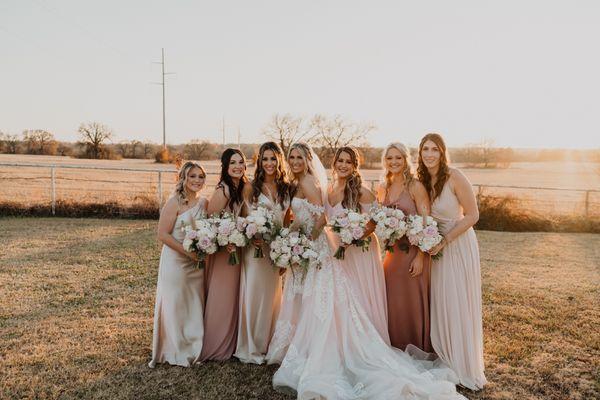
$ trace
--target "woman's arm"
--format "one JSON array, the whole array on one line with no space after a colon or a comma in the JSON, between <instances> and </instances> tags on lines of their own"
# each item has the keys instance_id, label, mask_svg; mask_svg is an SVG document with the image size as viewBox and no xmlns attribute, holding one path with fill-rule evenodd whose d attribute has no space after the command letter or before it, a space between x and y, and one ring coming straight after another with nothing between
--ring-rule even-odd
<instances>
[{"instance_id":1,"label":"woman's arm","mask_svg":"<svg viewBox=\"0 0 600 400\"><path fill-rule=\"evenodd\" d=\"M307 175L301 180L300 184L300 188L305 196L306 200L313 204L321 207L323 206L321 189L318 184L315 178L311 175ZM312 232L310 232L311 238L317 237L319 233L326 223L325 213L323 211L317 218L314 224Z\"/></svg>"},{"instance_id":2,"label":"woman's arm","mask_svg":"<svg viewBox=\"0 0 600 400\"><path fill-rule=\"evenodd\" d=\"M207 213L209 216L220 212L227 207L227 204L229 200L228 191L226 187L221 186L217 186L214 191L208 203L207 208Z\"/></svg>"},{"instance_id":3,"label":"woman's arm","mask_svg":"<svg viewBox=\"0 0 600 400\"><path fill-rule=\"evenodd\" d=\"M182 255L195 259L196 255L193 253L189 253L185 251L181 243L176 240L171 234L176 222L178 214L178 199L175 197L171 197L167 202L161 211L158 224L158 238L161 242Z\"/></svg>"},{"instance_id":4,"label":"woman's arm","mask_svg":"<svg viewBox=\"0 0 600 400\"><path fill-rule=\"evenodd\" d=\"M479 218L479 213L475 196L471 184L463 173L456 169L452 168L450 171L450 176L448 184L453 184L454 192L463 210L464 216L444 237L444 238L440 244L430 251L430 254L435 255L446 245L451 242L476 224Z\"/></svg>"},{"instance_id":5,"label":"woman's arm","mask_svg":"<svg viewBox=\"0 0 600 400\"><path fill-rule=\"evenodd\" d=\"M361 213L363 210L368 213L373 205L373 203L377 201L376 195L364 186L361 189L360 197L360 201ZM361 238L361 240L366 238L374 232L376 225L374 221L370 220L367 225L364 235Z\"/></svg>"},{"instance_id":6,"label":"woman's arm","mask_svg":"<svg viewBox=\"0 0 600 400\"><path fill-rule=\"evenodd\" d=\"M420 181L413 180L408 189L411 197L415 203L418 214L424 217L428 216L430 213L430 203L429 196L425 187ZM410 265L409 272L413 278L421 274L423 269L423 263L426 255L418 248L418 252Z\"/></svg>"}]
</instances>

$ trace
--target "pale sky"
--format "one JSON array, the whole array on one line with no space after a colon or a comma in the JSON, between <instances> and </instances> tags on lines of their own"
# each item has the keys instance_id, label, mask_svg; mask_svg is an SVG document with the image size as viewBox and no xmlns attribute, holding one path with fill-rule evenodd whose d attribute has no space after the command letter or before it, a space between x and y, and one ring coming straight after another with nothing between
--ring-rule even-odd
<instances>
[{"instance_id":1,"label":"pale sky","mask_svg":"<svg viewBox=\"0 0 600 400\"><path fill-rule=\"evenodd\" d=\"M263 142L260 130L276 112L310 116L316 113L340 114L356 121L373 121L379 128L369 141L378 147L397 140L414 146L427 131L442 132L451 147L492 138L497 146L592 148L600 147L600 0L347 1L256 1L163 1L1 0L0 5L0 132L19 133L25 129L48 129L60 140L75 140L78 125L85 121L100 121L113 128L117 141L136 138L162 142L161 88L150 83L160 80L160 50L165 47L167 70L177 74L167 77L167 142L182 143L194 138L221 141L220 126L223 114L228 124L227 139L233 143L239 125L243 142Z\"/></svg>"}]
</instances>

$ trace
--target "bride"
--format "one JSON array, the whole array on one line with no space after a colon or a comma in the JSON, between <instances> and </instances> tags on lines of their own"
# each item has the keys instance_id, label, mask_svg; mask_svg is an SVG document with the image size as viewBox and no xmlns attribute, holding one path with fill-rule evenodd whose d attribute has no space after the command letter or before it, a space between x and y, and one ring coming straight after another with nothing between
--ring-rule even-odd
<instances>
[{"instance_id":1,"label":"bride","mask_svg":"<svg viewBox=\"0 0 600 400\"><path fill-rule=\"evenodd\" d=\"M308 180L304 176L294 177L301 182L302 196L294 196L291 204L296 221L301 221L306 231L312 231L316 249L320 255L319 265L311 267L304 277L300 310L292 323L294 327L286 341L287 350L273 379L275 389L296 394L298 399L405 399L441 399L445 400L464 399L455 389L456 376L451 370L428 361L415 360L409 354L388 346L380 336L357 299L357 293L339 261L333 258L327 236L323 231L324 217L323 200L326 196L327 178L326 173L319 159L307 145L299 143L291 146L290 153L294 152L294 163L307 163L303 168L292 168L292 172L305 171L312 175Z\"/></svg>"}]
</instances>

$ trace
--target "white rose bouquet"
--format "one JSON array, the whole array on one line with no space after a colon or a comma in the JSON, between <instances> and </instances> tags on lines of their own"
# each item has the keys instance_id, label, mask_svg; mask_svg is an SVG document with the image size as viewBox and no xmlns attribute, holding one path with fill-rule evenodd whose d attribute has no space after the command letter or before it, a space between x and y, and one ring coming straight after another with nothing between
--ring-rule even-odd
<instances>
[{"instance_id":1,"label":"white rose bouquet","mask_svg":"<svg viewBox=\"0 0 600 400\"><path fill-rule=\"evenodd\" d=\"M407 232L407 236L411 244L418 247L422 252L428 252L436 246L443 240L443 236L439 232L437 223L431 216L427 216L425 220L421 215L410 215L408 218L408 223L409 227ZM435 259L441 256L441 253L438 254L432 257Z\"/></svg>"},{"instance_id":2,"label":"white rose bouquet","mask_svg":"<svg viewBox=\"0 0 600 400\"><path fill-rule=\"evenodd\" d=\"M229 252L229 265L238 265L240 262L237 249L245 247L248 243L248 239L245 233L247 223L245 218L234 215L230 213L222 213L220 217L213 219L217 233L217 242L220 248L226 248ZM230 251L232 244L236 248L232 251Z\"/></svg>"},{"instance_id":3,"label":"white rose bouquet","mask_svg":"<svg viewBox=\"0 0 600 400\"><path fill-rule=\"evenodd\" d=\"M371 218L369 215L360 213L356 211L350 210L343 208L334 216L330 224L330 226L335 233L337 233L342 244L338 248L334 255L335 258L340 259L344 259L345 253L345 247L349 245L355 245L360 247L364 251L368 250L370 243L370 237L362 239L367 229L367 225Z\"/></svg>"},{"instance_id":4,"label":"white rose bouquet","mask_svg":"<svg viewBox=\"0 0 600 400\"><path fill-rule=\"evenodd\" d=\"M276 267L287 269L297 264L306 269L318 258L318 254L313 249L313 242L303 233L299 231L293 231L288 228L281 228L270 244L270 257Z\"/></svg>"},{"instance_id":5,"label":"white rose bouquet","mask_svg":"<svg viewBox=\"0 0 600 400\"><path fill-rule=\"evenodd\" d=\"M181 228L185 235L182 245L184 249L189 252L195 252L198 256L198 260L197 268L201 269L205 267L206 256L214 253L218 250L217 239L217 232L215 226L210 219L196 219L198 220L193 220L191 225L185 224Z\"/></svg>"},{"instance_id":6,"label":"white rose bouquet","mask_svg":"<svg viewBox=\"0 0 600 400\"><path fill-rule=\"evenodd\" d=\"M406 217L402 210L383 206L376 206L371 209L370 215L372 219L376 224L375 233L381 241L381 245L384 251L394 252L394 244L405 235L408 229L408 225L406 221Z\"/></svg>"},{"instance_id":7,"label":"white rose bouquet","mask_svg":"<svg viewBox=\"0 0 600 400\"><path fill-rule=\"evenodd\" d=\"M250 240L254 238L259 238L268 244L272 241L276 234L278 229L278 225L275 212L263 206L259 206L252 209L246 219L247 224L245 230L246 237ZM256 258L260 258L264 257L262 246L255 246L254 257Z\"/></svg>"}]
</instances>

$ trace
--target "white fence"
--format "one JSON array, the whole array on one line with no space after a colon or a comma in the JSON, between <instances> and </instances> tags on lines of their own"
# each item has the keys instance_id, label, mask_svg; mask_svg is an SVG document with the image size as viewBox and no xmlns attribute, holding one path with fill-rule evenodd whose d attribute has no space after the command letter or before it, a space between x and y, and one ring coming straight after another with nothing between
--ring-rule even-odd
<instances>
[{"instance_id":1,"label":"white fence","mask_svg":"<svg viewBox=\"0 0 600 400\"><path fill-rule=\"evenodd\" d=\"M0 201L11 201L28 205L48 204L54 215L57 202L61 200L67 201L97 203L116 202L126 204L132 204L143 202L162 205L172 190L176 175L176 170L164 168L124 168L61 164L45 164L0 162ZM540 187L509 186L474 183L474 189L478 196L511 197L514 204L521 209L543 215L561 215L600 216L600 190L588 190ZM215 185L219 174L213 171L207 171L207 185L209 190ZM365 179L372 189L378 180L374 179Z\"/></svg>"}]
</instances>

